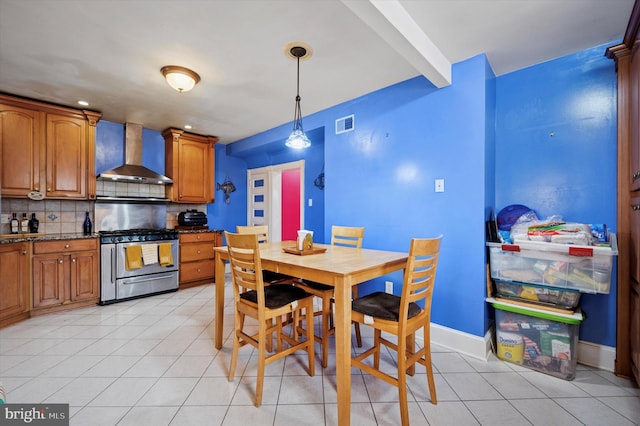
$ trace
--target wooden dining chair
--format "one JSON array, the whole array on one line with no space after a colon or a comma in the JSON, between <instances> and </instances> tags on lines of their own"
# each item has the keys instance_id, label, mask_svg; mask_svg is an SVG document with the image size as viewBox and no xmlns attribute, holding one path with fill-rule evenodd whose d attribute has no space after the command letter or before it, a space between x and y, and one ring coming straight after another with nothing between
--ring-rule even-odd
<instances>
[{"instance_id":1,"label":"wooden dining chair","mask_svg":"<svg viewBox=\"0 0 640 426\"><path fill-rule=\"evenodd\" d=\"M409 255L405 271L401 297L379 291L352 301L352 320L374 327L374 346L351 359L351 365L398 388L402 426L409 426L406 374L413 374L416 362L426 367L428 385L432 403L437 405L437 400L433 372L430 347L430 316L433 290L442 236L430 239L411 239ZM380 370L381 344L397 351L397 373L395 377ZM423 331L424 344L422 349L415 351L415 334L421 327ZM382 332L397 336L396 343L382 337ZM373 363L365 363L364 360L373 354Z\"/></svg>"},{"instance_id":2,"label":"wooden dining chair","mask_svg":"<svg viewBox=\"0 0 640 426\"><path fill-rule=\"evenodd\" d=\"M256 234L258 237L258 243L264 243L269 242L269 236L268 225L250 225L246 226L238 225L236 227L236 232L240 234Z\"/></svg>"},{"instance_id":3,"label":"wooden dining chair","mask_svg":"<svg viewBox=\"0 0 640 426\"><path fill-rule=\"evenodd\" d=\"M228 249L234 295L234 308L235 320L233 338L233 348L228 380L233 381L237 362L239 348L249 344L258 349L258 371L255 400L255 405L260 407L262 400L265 366L301 349L308 353L308 374L314 377L315 371L313 325L313 296L302 289L292 285L277 285L265 286L261 274L262 268L257 234L236 234L224 232ZM292 326L293 338L283 332L282 317L291 314L296 325L300 319L303 311L307 328L306 339L301 340L296 328ZM246 315L257 320L258 334L252 334L244 328ZM277 349L273 354L267 355L266 342L276 333Z\"/></svg>"},{"instance_id":4,"label":"wooden dining chair","mask_svg":"<svg viewBox=\"0 0 640 426\"><path fill-rule=\"evenodd\" d=\"M324 369L328 364L328 348L329 336L334 334L335 330L332 313L332 303L334 295L334 288L328 285L311 281L301 280L294 283L306 291L321 299L322 303L321 309L313 314L316 316L321 316L321 335L314 338L321 344L322 352L322 359L321 363ZM364 234L364 227L357 227L335 226L332 226L332 233L331 244L334 245L358 248L362 248L362 242ZM362 346L361 334L359 324L354 322L358 347ZM352 292L357 296L357 286L353 286Z\"/></svg>"},{"instance_id":5,"label":"wooden dining chair","mask_svg":"<svg viewBox=\"0 0 640 426\"><path fill-rule=\"evenodd\" d=\"M251 226L236 225L236 232L239 234L254 234L258 236L258 241L260 244L269 242L269 232L268 225L249 225ZM267 270L263 270L263 281L267 284L282 283L290 280L294 277Z\"/></svg>"}]
</instances>

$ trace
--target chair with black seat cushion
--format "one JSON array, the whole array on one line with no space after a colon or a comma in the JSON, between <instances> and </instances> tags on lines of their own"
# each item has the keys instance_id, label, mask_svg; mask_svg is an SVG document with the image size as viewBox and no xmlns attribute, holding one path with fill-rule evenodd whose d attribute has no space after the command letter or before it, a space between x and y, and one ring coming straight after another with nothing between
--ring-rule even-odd
<instances>
[{"instance_id":1,"label":"chair with black seat cushion","mask_svg":"<svg viewBox=\"0 0 640 426\"><path fill-rule=\"evenodd\" d=\"M409 426L406 374L413 375L416 362L426 367L428 385L432 403L437 403L430 348L430 316L433 290L442 236L430 239L412 239L405 271L401 296L378 292L355 299L352 303L352 320L374 328L374 346L351 359L351 365L398 388L402 426ZM380 370L381 344L397 352L397 373L396 378ZM415 351L415 334L421 327L423 331L424 345L420 350ZM382 337L382 332L388 333L397 337L396 343ZM373 355L373 362L364 363L366 359Z\"/></svg>"},{"instance_id":2,"label":"chair with black seat cushion","mask_svg":"<svg viewBox=\"0 0 640 426\"><path fill-rule=\"evenodd\" d=\"M334 334L335 330L333 320L331 304L333 300L334 292L334 288L328 285L306 280L301 280L295 284L322 300L322 308L314 314L321 317L321 335L314 338L321 344L322 352L322 365L325 369L328 364L328 346L329 336ZM335 226L332 226L332 235L331 244L341 246L356 248L362 248L362 242L364 234L364 227L357 227ZM355 323L355 328L358 347L362 346L359 324ZM357 296L357 286L354 286L352 290L354 299Z\"/></svg>"},{"instance_id":3,"label":"chair with black seat cushion","mask_svg":"<svg viewBox=\"0 0 640 426\"><path fill-rule=\"evenodd\" d=\"M292 285L277 285L265 286L262 277L262 271L258 238L256 234L235 234L224 232L228 249L234 296L234 310L235 318L233 338L233 348L228 380L233 381L236 367L239 349L248 344L258 348L258 364L255 405L260 407L262 399L265 365L302 349L308 353L308 374L314 377L315 369L313 327L313 296L300 288ZM306 339L300 339L296 327L292 326L293 338L283 332L282 317L291 314L295 324L302 319L302 310L307 327ZM245 328L245 319L246 315L257 320L258 334L251 334ZM274 354L267 355L266 346L274 332L276 336L277 348Z\"/></svg>"}]
</instances>

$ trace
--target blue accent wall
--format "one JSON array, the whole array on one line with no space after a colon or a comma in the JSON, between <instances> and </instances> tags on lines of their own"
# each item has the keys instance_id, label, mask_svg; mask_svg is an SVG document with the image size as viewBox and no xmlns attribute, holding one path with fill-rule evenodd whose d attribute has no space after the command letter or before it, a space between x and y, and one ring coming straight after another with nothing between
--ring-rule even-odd
<instances>
[{"instance_id":1,"label":"blue accent wall","mask_svg":"<svg viewBox=\"0 0 640 426\"><path fill-rule=\"evenodd\" d=\"M411 237L444 236L433 304L432 322L481 337L490 327L493 315L485 303L485 246L484 221L492 212L514 203L527 204L541 215L560 214L567 220L589 223L606 223L614 230L616 225L616 79L614 65L603 56L604 45L495 78L485 55L481 55L453 65L453 84L438 90L422 77L417 77L349 101L304 118L306 128L325 128L324 155L326 178L324 232L327 239L332 224L365 226L364 247L405 251ZM583 295L582 305L588 316L581 328L580 339L615 347L615 284L610 295ZM264 150L273 141L284 139L290 130L288 123L230 145L228 151ZM355 131L336 135L333 130L335 119L355 113ZM397 294L402 277L400 273L362 285L361 293L383 288L382 282L387 279L394 281ZM445 193L434 193L435 178L445 178Z\"/></svg>"},{"instance_id":2,"label":"blue accent wall","mask_svg":"<svg viewBox=\"0 0 640 426\"><path fill-rule=\"evenodd\" d=\"M236 225L245 225L247 221L247 164L243 159L226 155L226 146L215 144L215 181L216 185L215 194L215 202L207 206L208 223L210 228L224 230L235 233ZM230 201L228 204L224 202L224 192L217 189L217 184L222 184L228 177L236 188L236 192L230 193Z\"/></svg>"},{"instance_id":3,"label":"blue accent wall","mask_svg":"<svg viewBox=\"0 0 640 426\"><path fill-rule=\"evenodd\" d=\"M363 247L407 252L411 238L444 236L434 295L432 319L436 323L482 337L489 326L485 301L485 261L484 222L486 203L485 139L493 134L493 130L487 130L487 114L493 116L494 94L487 96L487 86L494 77L483 54L453 66L453 85L438 90L423 77L417 77L303 118L305 129L323 129L325 182L324 199L324 238L329 240L332 225L365 226ZM241 155L253 166L249 153L254 148L259 156L273 143L281 145L291 130L290 123L229 145L226 157ZM361 285L360 295L383 288L385 279L393 280L398 294L402 280L402 273L396 273ZM355 131L335 135L335 120L355 113ZM435 178L445 178L445 193L434 193ZM305 161L315 155L298 153L305 156Z\"/></svg>"},{"instance_id":4,"label":"blue accent wall","mask_svg":"<svg viewBox=\"0 0 640 426\"><path fill-rule=\"evenodd\" d=\"M142 164L146 167L160 174L165 174L165 142L164 138L160 132L143 128L142 133L142 138L143 142L142 147Z\"/></svg>"},{"instance_id":5,"label":"blue accent wall","mask_svg":"<svg viewBox=\"0 0 640 426\"><path fill-rule=\"evenodd\" d=\"M452 85L438 90L421 75L302 118L313 145L310 150L294 151L283 148L292 123L282 125L228 145L216 145L215 183L221 183L228 177L237 188L226 205L222 191L216 190L216 202L206 206L210 228L234 231L236 225L247 223L247 169L299 160L305 160L305 227L314 231L315 241L329 240L332 225L365 226L364 248L408 251L410 238L443 235L432 310L432 322L476 336L483 336L492 324L492 309L485 304L486 280L486 255L484 222L490 213L511 204L524 204L536 210L541 218L555 213L570 221L607 224L614 231L616 227L616 79L614 64L603 56L603 45L495 78L485 54L452 65ZM580 339L615 347L616 294L615 271L610 295L583 295L581 304L588 317L580 328ZM123 125L100 121L97 128L96 171L100 173L123 163ZM159 155L160 132L144 130L143 165L161 172L164 168L164 156ZM384 280L392 280L398 294L403 274L395 273L361 285L360 295L384 288ZM335 135L335 119L355 114L355 130ZM325 189L321 192L312 182L324 169ZM445 179L445 193L434 193L434 179Z\"/></svg>"},{"instance_id":6,"label":"blue accent wall","mask_svg":"<svg viewBox=\"0 0 640 426\"><path fill-rule=\"evenodd\" d=\"M98 122L96 130L96 141L95 160L96 174L108 171L116 167L123 165L125 161L125 125L121 123L116 123L103 120ZM165 174L165 154L164 139L160 132L144 128L143 127L142 132L143 145L142 143L142 165L161 174Z\"/></svg>"},{"instance_id":7,"label":"blue accent wall","mask_svg":"<svg viewBox=\"0 0 640 426\"><path fill-rule=\"evenodd\" d=\"M496 78L497 103L496 138L496 205L499 209L511 204L523 204L535 210L540 218L558 214L566 221L586 223L606 223L611 230L616 230L616 203L617 155L616 74L613 62L603 56L608 43ZM581 306L587 317L580 329L580 339L615 347L616 311L616 286L612 285L610 295L582 295Z\"/></svg>"},{"instance_id":8,"label":"blue accent wall","mask_svg":"<svg viewBox=\"0 0 640 426\"><path fill-rule=\"evenodd\" d=\"M231 194L234 206L227 205L222 207L218 202L208 206L209 221L215 223L221 229L234 232L236 225L247 225L247 170L274 165L278 165L301 160L305 161L304 190L305 197L304 206L304 228L314 231L314 241L321 243L325 241L324 235L325 197L324 191L314 186L314 181L323 170L324 166L324 144L325 130L322 126L305 132L313 144L309 149L301 150L293 150L285 147L284 142L291 130L291 126L287 125L226 146L216 146L216 182L221 183L228 175L238 190ZM217 200L222 202L221 193L216 193ZM308 205L308 199L312 199L312 206Z\"/></svg>"},{"instance_id":9,"label":"blue accent wall","mask_svg":"<svg viewBox=\"0 0 640 426\"><path fill-rule=\"evenodd\" d=\"M108 171L123 164L125 159L124 150L124 125L119 123L115 123L104 120L97 122L96 133L95 160L95 165L96 175Z\"/></svg>"}]
</instances>

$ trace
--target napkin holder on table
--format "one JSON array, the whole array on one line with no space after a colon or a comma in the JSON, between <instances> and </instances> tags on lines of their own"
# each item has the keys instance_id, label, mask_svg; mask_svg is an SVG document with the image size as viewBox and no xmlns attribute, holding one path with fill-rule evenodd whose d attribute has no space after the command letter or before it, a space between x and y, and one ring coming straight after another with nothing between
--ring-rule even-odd
<instances>
[{"instance_id":1,"label":"napkin holder on table","mask_svg":"<svg viewBox=\"0 0 640 426\"><path fill-rule=\"evenodd\" d=\"M297 230L298 236L296 242L296 248L301 251L312 250L313 248L313 231L303 230Z\"/></svg>"}]
</instances>

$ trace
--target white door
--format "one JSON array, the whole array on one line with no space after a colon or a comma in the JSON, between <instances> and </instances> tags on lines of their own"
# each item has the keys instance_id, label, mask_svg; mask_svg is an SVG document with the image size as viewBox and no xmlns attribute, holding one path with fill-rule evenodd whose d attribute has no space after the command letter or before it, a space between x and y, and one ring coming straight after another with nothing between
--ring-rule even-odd
<instances>
[{"instance_id":1,"label":"white door","mask_svg":"<svg viewBox=\"0 0 640 426\"><path fill-rule=\"evenodd\" d=\"M293 169L300 169L300 220L301 228L304 229L304 160L247 170L248 177L247 202L247 225L261 225L265 224L269 226L269 235L270 241L281 241L282 229L282 213L281 209L282 203L282 171Z\"/></svg>"}]
</instances>

